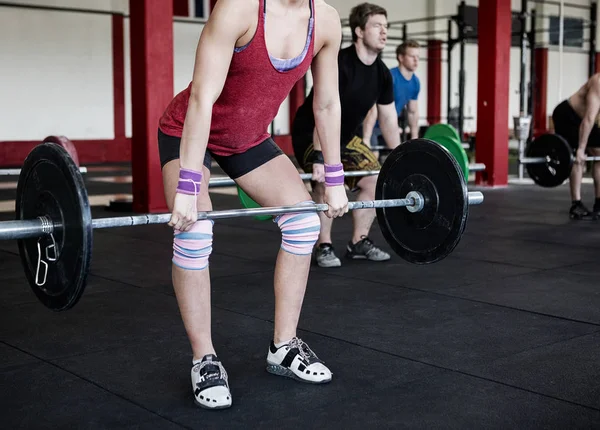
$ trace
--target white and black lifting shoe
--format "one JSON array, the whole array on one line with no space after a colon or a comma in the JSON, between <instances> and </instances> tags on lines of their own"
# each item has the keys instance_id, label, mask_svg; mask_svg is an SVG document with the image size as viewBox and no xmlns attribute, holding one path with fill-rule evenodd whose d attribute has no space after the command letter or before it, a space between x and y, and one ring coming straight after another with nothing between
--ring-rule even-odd
<instances>
[{"instance_id":1,"label":"white and black lifting shoe","mask_svg":"<svg viewBox=\"0 0 600 430\"><path fill-rule=\"evenodd\" d=\"M295 337L287 343L277 348L272 340L267 357L267 371L273 374L292 378L302 382L317 384L327 383L331 381L332 377L332 373L308 346L305 342Z\"/></svg>"},{"instance_id":2,"label":"white and black lifting shoe","mask_svg":"<svg viewBox=\"0 0 600 430\"><path fill-rule=\"evenodd\" d=\"M194 392L195 403L200 406L207 409L222 409L230 407L232 403L232 397L229 389L227 373L218 358L212 354L208 354L192 367L191 374L193 392Z\"/></svg>"}]
</instances>

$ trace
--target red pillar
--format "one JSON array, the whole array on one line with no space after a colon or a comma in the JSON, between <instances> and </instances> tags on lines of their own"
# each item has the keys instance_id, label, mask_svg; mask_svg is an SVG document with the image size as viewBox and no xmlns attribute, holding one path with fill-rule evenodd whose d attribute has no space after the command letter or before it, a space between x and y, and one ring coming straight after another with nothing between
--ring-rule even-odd
<instances>
[{"instance_id":1,"label":"red pillar","mask_svg":"<svg viewBox=\"0 0 600 430\"><path fill-rule=\"evenodd\" d=\"M173 0L173 12L174 16L190 17L189 16L189 5L188 0Z\"/></svg>"},{"instance_id":2,"label":"red pillar","mask_svg":"<svg viewBox=\"0 0 600 430\"><path fill-rule=\"evenodd\" d=\"M116 144L121 145L125 144L125 131L126 127L125 123L126 119L125 108L125 69L124 46L124 17L116 14L112 16L112 35L113 67L113 98L114 132Z\"/></svg>"},{"instance_id":3,"label":"red pillar","mask_svg":"<svg viewBox=\"0 0 600 430\"><path fill-rule=\"evenodd\" d=\"M161 0L130 0L131 77L132 117L132 141L133 211L138 212L158 212L167 210L163 192L163 187L157 143L157 131L159 119L174 94L173 47L173 2Z\"/></svg>"},{"instance_id":4,"label":"red pillar","mask_svg":"<svg viewBox=\"0 0 600 430\"><path fill-rule=\"evenodd\" d=\"M599 73L600 71L600 52L595 54L596 58L595 65L595 73Z\"/></svg>"},{"instance_id":5,"label":"red pillar","mask_svg":"<svg viewBox=\"0 0 600 430\"><path fill-rule=\"evenodd\" d=\"M427 117L429 124L435 124L441 122L441 98L442 76L442 42L439 40L428 40L427 69L427 87L428 91L427 100Z\"/></svg>"},{"instance_id":6,"label":"red pillar","mask_svg":"<svg viewBox=\"0 0 600 430\"><path fill-rule=\"evenodd\" d=\"M536 74L534 86L533 124L533 130L534 136L538 136L547 132L548 127L547 120L547 99L548 77L548 48L535 48L535 70Z\"/></svg>"},{"instance_id":7,"label":"red pillar","mask_svg":"<svg viewBox=\"0 0 600 430\"><path fill-rule=\"evenodd\" d=\"M500 186L508 184L509 96L510 64L511 30L511 23L512 17L510 0L488 0L479 2L478 19L478 27L487 31L479 31L478 38L478 68L479 72L478 87L477 134L476 138L477 146L477 161L486 164L486 171L478 173L476 180L477 185Z\"/></svg>"},{"instance_id":8,"label":"red pillar","mask_svg":"<svg viewBox=\"0 0 600 430\"><path fill-rule=\"evenodd\" d=\"M210 9L209 13L213 10L217 1L218 0L210 0Z\"/></svg>"}]
</instances>

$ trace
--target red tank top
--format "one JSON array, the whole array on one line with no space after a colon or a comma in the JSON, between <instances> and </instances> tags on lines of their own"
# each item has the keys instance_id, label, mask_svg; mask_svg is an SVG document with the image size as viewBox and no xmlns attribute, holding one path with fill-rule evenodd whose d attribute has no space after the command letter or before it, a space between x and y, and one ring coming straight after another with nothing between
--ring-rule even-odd
<instances>
[{"instance_id":1,"label":"red tank top","mask_svg":"<svg viewBox=\"0 0 600 430\"><path fill-rule=\"evenodd\" d=\"M255 35L248 44L234 52L223 90L213 107L210 133L207 147L210 152L223 156L241 153L259 144L269 137L268 128L278 112L279 108L297 81L301 79L307 72L313 59L315 31L312 27L303 59L297 66L287 71L280 71L274 66L267 50L265 36L265 0L259 0L259 16ZM191 82L188 87L175 96L160 119L159 127L164 134L181 137L191 89ZM311 0L312 22L308 25L314 25L315 19L314 0Z\"/></svg>"}]
</instances>

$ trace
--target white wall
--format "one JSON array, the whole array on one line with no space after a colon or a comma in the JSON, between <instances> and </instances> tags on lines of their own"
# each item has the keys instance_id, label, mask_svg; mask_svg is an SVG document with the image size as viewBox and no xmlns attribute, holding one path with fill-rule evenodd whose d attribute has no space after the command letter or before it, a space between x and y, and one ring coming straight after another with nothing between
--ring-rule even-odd
<instances>
[{"instance_id":1,"label":"white wall","mask_svg":"<svg viewBox=\"0 0 600 430\"><path fill-rule=\"evenodd\" d=\"M110 16L30 10L0 7L0 61L2 65L0 84L0 117L3 123L0 129L0 140L38 140L49 134L64 134L75 139L100 139L113 137L111 21ZM559 101L578 88L587 78L587 54L565 49L562 65L562 88L558 86L560 65L557 49L551 46L548 71L548 115ZM191 77L196 46L202 28L201 24L174 23L174 94L187 86ZM431 13L438 15L454 14L457 10L458 0L382 0L378 3L387 9L390 21L424 17ZM12 0L16 3L74 7L88 9L128 12L128 0ZM467 45L466 54L467 83L464 110L466 116L475 116L477 106L478 58L476 45ZM518 113L519 97L519 49L513 48L511 52L510 106L509 119ZM131 117L128 19L125 19L126 103L126 134L131 136ZM427 51L425 47L422 52L423 59L417 74L421 81L420 113L425 118L427 111ZM445 39L446 19L432 22L409 24L409 34L426 30L440 30L439 39ZM458 104L459 46L455 46L452 56L453 106ZM287 100L282 105L274 122L276 134L289 133ZM328 0L337 9L342 19L347 19L350 9L360 2L353 0ZM442 67L442 115L446 115L446 62ZM566 16L587 16L587 11L565 8ZM548 14L557 14L557 6L538 6L538 10ZM390 36L400 37L402 33L400 25L391 25ZM475 120L465 122L465 131L475 131ZM393 52L399 41L390 40L386 52ZM396 60L385 55L388 67L396 67ZM520 10L521 0L512 0L513 10ZM591 0L569 0L574 3L589 5ZM477 5L477 0L469 0L466 4ZM540 27L548 27L548 22L541 22ZM308 87L312 85L309 72ZM349 28L344 32L349 37Z\"/></svg>"}]
</instances>

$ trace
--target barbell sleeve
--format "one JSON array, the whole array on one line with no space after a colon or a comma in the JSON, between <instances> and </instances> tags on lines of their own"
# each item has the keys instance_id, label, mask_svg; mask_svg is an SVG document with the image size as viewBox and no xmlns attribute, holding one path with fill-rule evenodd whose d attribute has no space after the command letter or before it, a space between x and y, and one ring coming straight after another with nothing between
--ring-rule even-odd
<instances>
[{"instance_id":1,"label":"barbell sleeve","mask_svg":"<svg viewBox=\"0 0 600 430\"><path fill-rule=\"evenodd\" d=\"M39 219L25 220L17 220L0 222L0 240L10 240L32 238L36 238L42 236L46 233L52 233L55 227L53 225L49 230L44 228L44 222L38 218Z\"/></svg>"}]
</instances>

